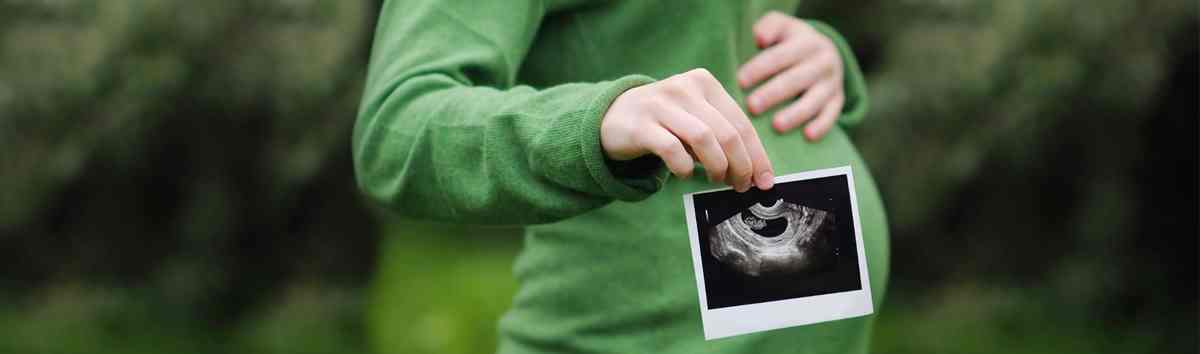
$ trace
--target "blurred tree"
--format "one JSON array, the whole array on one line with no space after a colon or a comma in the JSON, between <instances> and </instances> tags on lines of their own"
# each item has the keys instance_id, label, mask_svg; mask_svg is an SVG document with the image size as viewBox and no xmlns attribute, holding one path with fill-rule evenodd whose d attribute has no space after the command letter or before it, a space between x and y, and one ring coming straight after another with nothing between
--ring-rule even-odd
<instances>
[{"instance_id":1,"label":"blurred tree","mask_svg":"<svg viewBox=\"0 0 1200 354\"><path fill-rule=\"evenodd\" d=\"M360 201L350 175L349 132L354 119L376 3L361 1L283 1L207 2L142 0L102 1L21 1L0 1L0 138L7 150L0 157L0 253L0 285L13 302L52 307L57 300L84 306L84 327L102 325L100 318L119 313L120 323L135 327L164 322L179 325L168 337L190 342L189 333L216 333L220 341L270 349L363 348L360 336L343 334L331 337L334 345L262 344L262 339L235 339L219 334L236 328L258 338L269 338L276 331L318 331L339 326L362 327L358 317L359 291L372 269L376 225ZM127 304L146 302L159 306L127 316L120 306L88 308L93 296ZM313 327L294 323L311 305L324 309L312 323L333 322ZM53 332L39 337L13 337L9 347L22 351ZM38 316L34 313L13 312L12 316ZM51 316L44 321L73 320Z\"/></svg>"},{"instance_id":2,"label":"blurred tree","mask_svg":"<svg viewBox=\"0 0 1200 354\"><path fill-rule=\"evenodd\" d=\"M1054 349L1058 352L1194 351L1196 323L1197 172L1196 146L1197 15L1195 2L1059 1L911 1L853 4L821 2L810 12L850 31L864 54L874 99L872 119L856 135L891 207L895 258L892 304L921 306L921 310L904 313L939 322L990 323L972 329L998 336L995 344L1013 348L1038 348L1044 328L1055 328L1063 338L1112 330L1133 336L1099 336ZM929 348L899 340L888 351L929 352ZM913 329L884 327L879 336L903 339ZM964 300L976 309L947 314L938 310ZM1040 326L1009 328L1011 321Z\"/></svg>"}]
</instances>

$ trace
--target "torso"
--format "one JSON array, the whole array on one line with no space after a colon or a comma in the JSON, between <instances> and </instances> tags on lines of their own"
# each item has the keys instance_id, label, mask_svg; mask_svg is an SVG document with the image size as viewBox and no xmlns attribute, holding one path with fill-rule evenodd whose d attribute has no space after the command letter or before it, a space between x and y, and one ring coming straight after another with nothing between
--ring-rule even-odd
<instances>
[{"instance_id":1,"label":"torso","mask_svg":"<svg viewBox=\"0 0 1200 354\"><path fill-rule=\"evenodd\" d=\"M705 341L701 330L698 299L682 199L683 194L722 187L697 178L682 180L672 178L652 197L637 203L615 202L597 210L553 224L529 227L514 270L520 286L511 309L501 322L501 353L588 351L613 352L806 352L864 352L872 316L752 334L716 341ZM558 83L603 81L638 72L658 79L699 67L710 69L739 103L745 96L733 81L736 68L757 52L749 28L759 16L772 9L790 13L796 2L720 1L697 3L677 1L626 1L589 4L549 15L524 61L519 78L522 83L544 88ZM799 133L780 135L770 129L769 115L753 120L778 175L850 164L853 170L874 302L881 303L887 275L888 239L885 212L872 177L847 135L838 126L818 143L808 143Z\"/></svg>"}]
</instances>

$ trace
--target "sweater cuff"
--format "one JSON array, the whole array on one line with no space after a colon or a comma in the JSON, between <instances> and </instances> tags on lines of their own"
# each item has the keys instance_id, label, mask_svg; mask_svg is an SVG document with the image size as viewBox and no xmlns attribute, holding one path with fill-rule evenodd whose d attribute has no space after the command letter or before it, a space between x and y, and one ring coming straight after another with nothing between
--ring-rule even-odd
<instances>
[{"instance_id":1,"label":"sweater cuff","mask_svg":"<svg viewBox=\"0 0 1200 354\"><path fill-rule=\"evenodd\" d=\"M654 82L652 78L641 75L630 75L608 83L608 87L590 102L580 123L578 135L583 159L591 177L604 193L618 200L635 201L644 199L661 188L666 179L665 170L660 163L650 171L643 173L636 171L622 171L618 174L614 173L602 149L600 137L601 122L608 109L619 95L632 88ZM627 168L625 164L619 164Z\"/></svg>"},{"instance_id":2,"label":"sweater cuff","mask_svg":"<svg viewBox=\"0 0 1200 354\"><path fill-rule=\"evenodd\" d=\"M843 62L845 101L841 115L838 120L840 124L847 127L856 125L862 120L869 110L869 102L867 88L865 80L854 54L847 41L837 31L827 24L814 20L804 20L816 30L833 41Z\"/></svg>"}]
</instances>

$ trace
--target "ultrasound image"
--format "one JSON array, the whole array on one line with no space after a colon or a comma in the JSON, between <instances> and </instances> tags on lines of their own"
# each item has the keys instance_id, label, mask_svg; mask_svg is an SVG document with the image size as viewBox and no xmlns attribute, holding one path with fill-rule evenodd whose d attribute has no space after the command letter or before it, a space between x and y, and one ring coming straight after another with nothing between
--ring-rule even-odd
<instances>
[{"instance_id":1,"label":"ultrasound image","mask_svg":"<svg viewBox=\"0 0 1200 354\"><path fill-rule=\"evenodd\" d=\"M800 272L828 262L833 258L832 230L835 226L835 215L826 211L787 202L778 198L771 206L756 203L718 224L710 232L709 252L719 261L749 276L778 275Z\"/></svg>"},{"instance_id":2,"label":"ultrasound image","mask_svg":"<svg viewBox=\"0 0 1200 354\"><path fill-rule=\"evenodd\" d=\"M727 190L696 194L693 199L699 250L708 308L712 309L841 292L861 289L855 237L847 176L837 175L806 180L777 183L773 189L766 191L754 189L744 193Z\"/></svg>"}]
</instances>

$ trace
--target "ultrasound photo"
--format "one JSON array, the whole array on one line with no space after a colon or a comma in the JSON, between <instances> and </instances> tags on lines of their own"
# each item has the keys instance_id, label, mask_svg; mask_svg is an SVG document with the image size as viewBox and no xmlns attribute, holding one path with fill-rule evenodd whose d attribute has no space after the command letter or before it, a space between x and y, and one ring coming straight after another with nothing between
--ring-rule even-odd
<instances>
[{"instance_id":1,"label":"ultrasound photo","mask_svg":"<svg viewBox=\"0 0 1200 354\"><path fill-rule=\"evenodd\" d=\"M755 277L791 274L814 268L831 261L837 250L832 241L836 217L833 213L788 202L780 198L768 207L760 203L755 203L711 228L708 235L709 251L719 262L747 275Z\"/></svg>"},{"instance_id":2,"label":"ultrasound photo","mask_svg":"<svg viewBox=\"0 0 1200 354\"><path fill-rule=\"evenodd\" d=\"M850 304L862 305L862 296L866 297L867 313L871 312L861 243L849 166L779 177L771 191L753 190L741 193L728 189L689 194L685 199L693 246L693 252L701 298L702 311L738 309L761 305L760 310L776 302L833 294L846 294ZM801 324L860 315L863 309L855 306L854 311L835 314L818 311L816 318L804 318L805 313L773 314L769 316L792 316L764 322L752 317L746 320L767 323ZM790 304L792 310L809 302L798 300ZM829 296L821 301L837 301ZM751 312L758 317L762 312ZM705 317L706 333L709 326Z\"/></svg>"}]
</instances>

